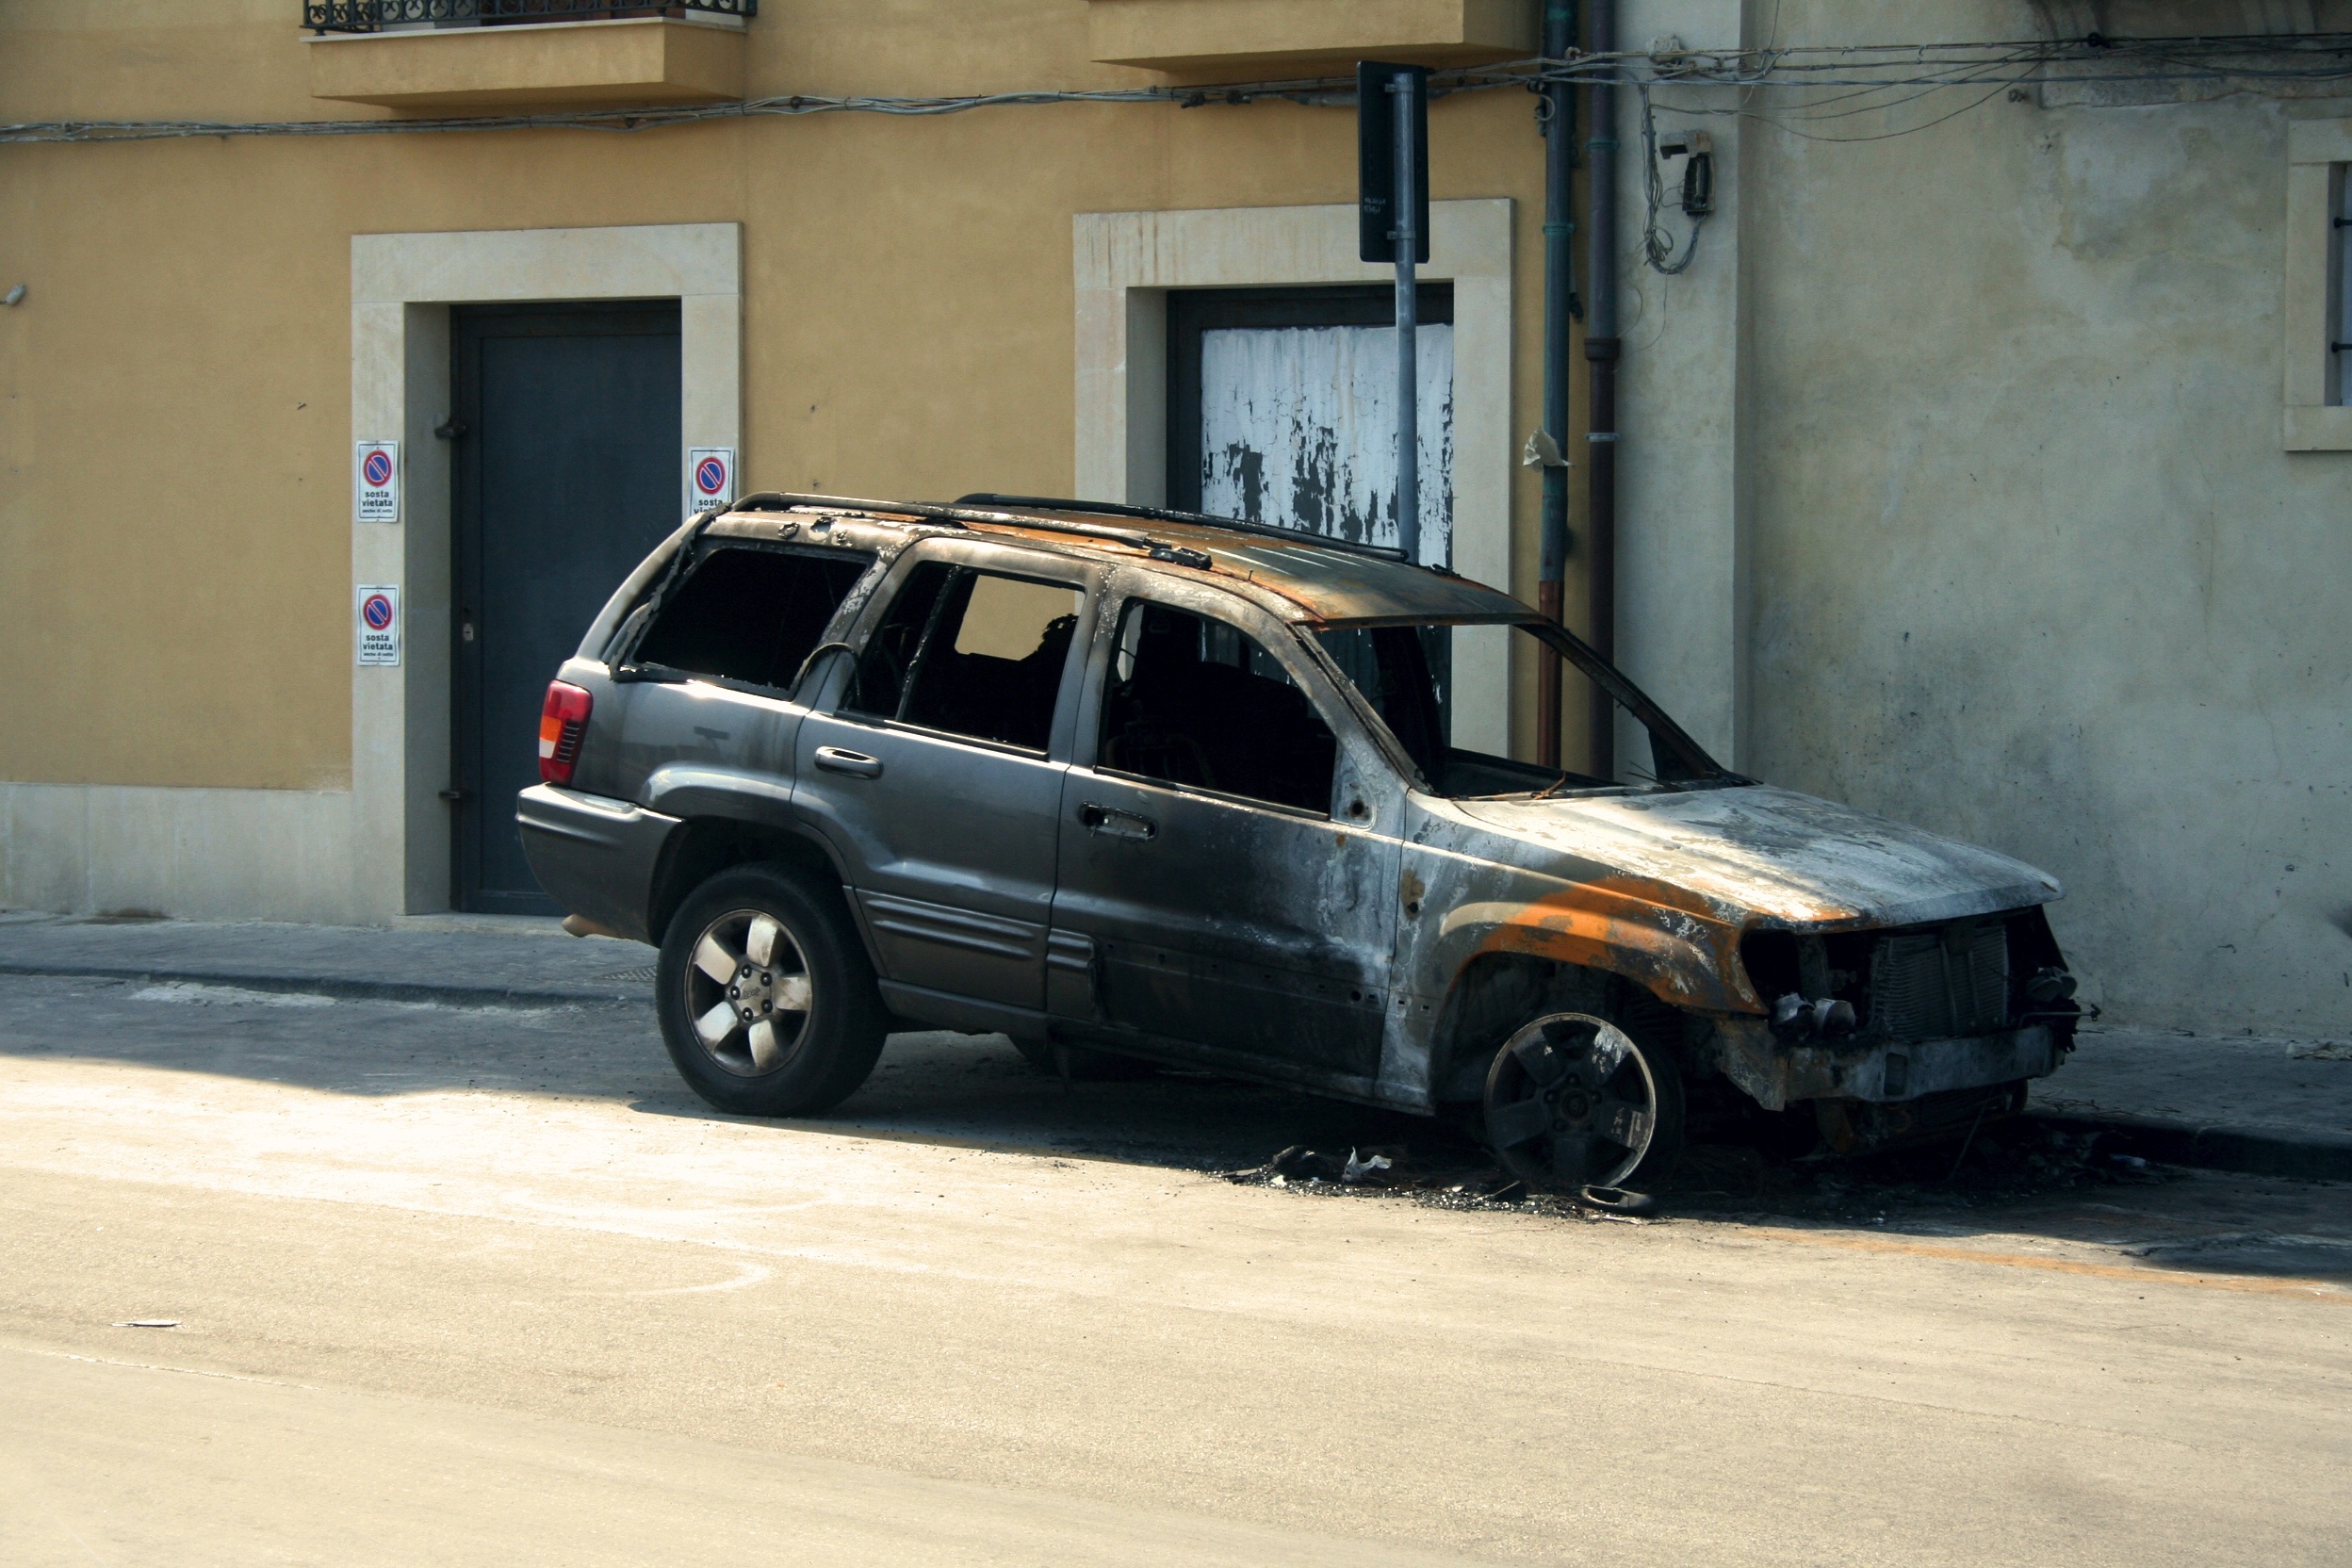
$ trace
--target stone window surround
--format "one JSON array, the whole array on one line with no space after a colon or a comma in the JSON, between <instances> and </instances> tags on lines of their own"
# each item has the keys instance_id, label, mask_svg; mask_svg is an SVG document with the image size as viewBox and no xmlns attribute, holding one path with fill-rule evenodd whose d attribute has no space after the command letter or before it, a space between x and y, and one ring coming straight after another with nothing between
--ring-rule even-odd
<instances>
[{"instance_id":1,"label":"stone window surround","mask_svg":"<svg viewBox=\"0 0 2352 1568\"><path fill-rule=\"evenodd\" d=\"M2341 282L2334 219L2340 169L2352 163L2352 119L2293 121L2288 127L2289 162L2285 226L2283 394L2282 445L2289 451L2352 450L2352 404L2331 400L2329 382L2335 368L2328 343L2337 313L2332 306ZM2352 331L2352 321L2338 330Z\"/></svg>"},{"instance_id":2,"label":"stone window surround","mask_svg":"<svg viewBox=\"0 0 2352 1568\"><path fill-rule=\"evenodd\" d=\"M1076 347L1074 487L1081 498L1141 505L1166 504L1167 294L1174 288L1302 286L1392 281L1393 268L1358 260L1358 210L1354 204L1079 213L1073 219ZM1417 270L1421 281L1454 284L1455 440L1454 568L1464 576L1510 591L1511 510L1515 450L1511 433L1512 339L1512 203L1500 197L1431 203L1431 260ZM1457 727L1455 743L1500 754L1510 753L1508 631L1483 629L1458 637L1455 672L1456 713L1484 717L1487 727Z\"/></svg>"},{"instance_id":3,"label":"stone window surround","mask_svg":"<svg viewBox=\"0 0 2352 1568\"><path fill-rule=\"evenodd\" d=\"M351 239L352 437L401 440L403 519L397 525L351 522L352 582L400 582L403 589L403 662L395 668L353 667L351 889L353 916L374 920L450 907L452 816L441 794L452 779L450 447L433 433L449 413L451 304L674 298L680 302L682 447L741 448L741 226L732 222L591 228L358 235Z\"/></svg>"}]
</instances>

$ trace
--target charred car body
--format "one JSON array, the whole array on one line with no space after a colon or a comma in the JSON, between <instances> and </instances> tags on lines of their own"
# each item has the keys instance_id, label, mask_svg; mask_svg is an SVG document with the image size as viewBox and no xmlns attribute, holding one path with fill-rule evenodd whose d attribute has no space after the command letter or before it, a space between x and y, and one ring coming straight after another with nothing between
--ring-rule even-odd
<instances>
[{"instance_id":1,"label":"charred car body","mask_svg":"<svg viewBox=\"0 0 2352 1568\"><path fill-rule=\"evenodd\" d=\"M1669 1159L1694 1120L1793 1112L1838 1150L1869 1147L2015 1108L2071 1045L2074 988L2041 909L2059 884L2018 861L1731 774L1583 644L1495 590L1372 549L1182 514L988 496L939 507L765 494L686 524L622 585L550 689L540 740L545 783L523 793L518 820L534 872L574 923L658 945L658 1004L668 1048L688 1083L720 1108L754 1115L817 1115L862 1083L892 1027L1005 1032L1037 1061L1184 1063L1413 1112L1472 1111L1507 1164L1539 1184L1621 1181ZM1583 776L1452 745L1455 648L1540 642L1621 712L1620 732L1650 755L1622 779Z\"/></svg>"}]
</instances>

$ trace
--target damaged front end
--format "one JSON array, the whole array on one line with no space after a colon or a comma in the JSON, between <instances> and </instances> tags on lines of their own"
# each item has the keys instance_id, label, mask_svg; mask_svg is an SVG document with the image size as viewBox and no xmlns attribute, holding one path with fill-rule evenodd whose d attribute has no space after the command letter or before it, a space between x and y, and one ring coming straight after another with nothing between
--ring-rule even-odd
<instances>
[{"instance_id":1,"label":"damaged front end","mask_svg":"<svg viewBox=\"0 0 2352 1568\"><path fill-rule=\"evenodd\" d=\"M1432 803L1406 856L1408 890L1422 892L1413 969L1445 989L1428 1040L1433 1101L1467 1101L1496 1037L1527 1017L1567 1012L1614 1020L1640 1049L1675 1065L1696 1125L1746 1102L1761 1113L1805 1112L1832 1152L1855 1152L1955 1133L2022 1105L2024 1085L2063 1063L2079 1016L2073 983L2041 905L2061 893L2054 880L2010 858L1792 792L1742 783L1712 790Z\"/></svg>"},{"instance_id":2,"label":"damaged front end","mask_svg":"<svg viewBox=\"0 0 2352 1568\"><path fill-rule=\"evenodd\" d=\"M1708 1064L1767 1112L1813 1102L1826 1142L1847 1153L1955 1130L2004 1100L2022 1105L2022 1085L2055 1070L2070 1049L2081 1009L2043 908L2037 907L1907 927L1836 931L1751 930L1740 942L1740 961L1755 990L1776 999L1769 1015L1717 1018L1707 1038Z\"/></svg>"}]
</instances>

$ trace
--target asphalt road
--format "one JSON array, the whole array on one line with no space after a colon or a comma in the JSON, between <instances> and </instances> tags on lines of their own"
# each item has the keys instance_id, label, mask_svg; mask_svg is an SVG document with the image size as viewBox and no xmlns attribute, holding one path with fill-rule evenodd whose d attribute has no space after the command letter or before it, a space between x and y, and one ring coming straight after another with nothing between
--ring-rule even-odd
<instances>
[{"instance_id":1,"label":"asphalt road","mask_svg":"<svg viewBox=\"0 0 2352 1568\"><path fill-rule=\"evenodd\" d=\"M2352 1533L2352 1188L2121 1166L2085 1149L1993 1132L1972 1152L1821 1173L1728 1150L1699 1155L1656 1223L1608 1222L1488 1200L1475 1152L1425 1123L1197 1076L1069 1086L1033 1076L1004 1042L906 1036L830 1123L760 1124L710 1116L676 1084L642 1005L459 1009L118 982L0 978L0 1562L40 1563L1045 1562L2343 1563ZM1217 1174L1296 1144L1404 1147L1400 1191L1236 1184Z\"/></svg>"}]
</instances>

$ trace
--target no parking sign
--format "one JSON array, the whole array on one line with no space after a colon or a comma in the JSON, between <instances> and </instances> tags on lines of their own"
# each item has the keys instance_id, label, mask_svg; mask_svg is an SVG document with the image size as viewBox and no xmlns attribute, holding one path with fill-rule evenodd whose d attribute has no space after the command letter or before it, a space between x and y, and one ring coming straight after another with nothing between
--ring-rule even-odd
<instances>
[{"instance_id":1,"label":"no parking sign","mask_svg":"<svg viewBox=\"0 0 2352 1568\"><path fill-rule=\"evenodd\" d=\"M360 585L355 588L355 662L363 666L396 666L400 663L401 633L399 604L400 587L392 584Z\"/></svg>"},{"instance_id":2,"label":"no parking sign","mask_svg":"<svg viewBox=\"0 0 2352 1568\"><path fill-rule=\"evenodd\" d=\"M732 449L696 448L687 451L687 508L690 513L721 509L731 503L734 498L734 460Z\"/></svg>"},{"instance_id":3,"label":"no parking sign","mask_svg":"<svg viewBox=\"0 0 2352 1568\"><path fill-rule=\"evenodd\" d=\"M399 498L400 471L398 441L363 441L356 443L354 465L354 521L362 522L396 523L400 520Z\"/></svg>"}]
</instances>

